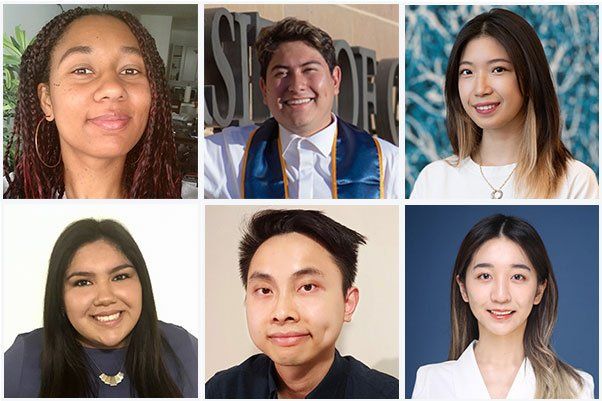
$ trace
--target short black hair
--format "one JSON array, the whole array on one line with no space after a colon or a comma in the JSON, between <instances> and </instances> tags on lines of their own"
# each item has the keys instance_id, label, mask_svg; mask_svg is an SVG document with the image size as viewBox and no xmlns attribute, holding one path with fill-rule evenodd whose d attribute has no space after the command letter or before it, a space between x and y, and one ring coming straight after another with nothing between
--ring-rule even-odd
<instances>
[{"instance_id":1,"label":"short black hair","mask_svg":"<svg viewBox=\"0 0 602 401\"><path fill-rule=\"evenodd\" d=\"M298 233L304 235L317 242L329 252L343 276L342 288L344 295L353 284L357 271L358 245L366 243L366 237L333 220L320 211L295 209L296 210L275 210L269 209L258 212L252 216L245 230L239 246L239 262L240 276L246 289L250 264L254 255L263 242L274 236L290 233Z\"/></svg>"}]
</instances>

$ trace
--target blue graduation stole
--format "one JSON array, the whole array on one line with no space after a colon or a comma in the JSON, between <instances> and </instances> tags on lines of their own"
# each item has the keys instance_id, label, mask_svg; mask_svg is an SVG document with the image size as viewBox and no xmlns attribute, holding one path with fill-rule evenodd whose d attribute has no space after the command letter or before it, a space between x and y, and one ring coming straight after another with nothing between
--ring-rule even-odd
<instances>
[{"instance_id":1,"label":"blue graduation stole","mask_svg":"<svg viewBox=\"0 0 602 401\"><path fill-rule=\"evenodd\" d=\"M382 164L382 152L378 140L360 129L337 118L337 127L332 150L332 160L337 162L331 163L331 189L333 198L346 199L373 199L384 198L384 172ZM274 118L270 118L254 131L250 135L245 148L242 166L241 191L241 198L271 199L288 198L288 182L286 174L286 163L282 156L282 148L279 136L279 127Z\"/></svg>"}]
</instances>

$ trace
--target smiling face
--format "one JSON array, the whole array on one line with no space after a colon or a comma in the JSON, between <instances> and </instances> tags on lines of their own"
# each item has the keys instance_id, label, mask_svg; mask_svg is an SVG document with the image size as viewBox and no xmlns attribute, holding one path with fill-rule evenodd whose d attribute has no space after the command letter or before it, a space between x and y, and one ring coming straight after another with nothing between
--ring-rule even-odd
<instances>
[{"instance_id":1,"label":"smiling face","mask_svg":"<svg viewBox=\"0 0 602 401\"><path fill-rule=\"evenodd\" d=\"M340 69L337 65L331 73L325 59L318 50L301 41L293 41L280 44L272 56L267 69L266 78L260 78L260 86L265 103L276 120L289 131L301 136L309 136L328 126L331 122L331 111L335 97L339 92L341 73Z\"/></svg>"},{"instance_id":2,"label":"smiling face","mask_svg":"<svg viewBox=\"0 0 602 401\"><path fill-rule=\"evenodd\" d=\"M335 343L341 330L343 322L350 321L359 299L359 293L356 287L350 288L344 297L342 289L342 275L329 252L316 242L306 236L296 233L291 233L271 237L258 248L251 261L248 273L246 300L246 313L249 332L254 343L263 352L278 366L304 366L310 368L317 363L334 356Z\"/></svg>"},{"instance_id":3,"label":"smiling face","mask_svg":"<svg viewBox=\"0 0 602 401\"><path fill-rule=\"evenodd\" d=\"M146 127L151 103L151 96L147 73L137 40L125 23L115 17L90 15L82 17L71 23L51 52L49 82L38 85L38 93L41 105L48 121L54 120L58 129L63 158L88 157L105 159L124 158L140 139Z\"/></svg>"},{"instance_id":4,"label":"smiling face","mask_svg":"<svg viewBox=\"0 0 602 401\"><path fill-rule=\"evenodd\" d=\"M128 336L138 321L142 308L142 291L140 282L136 271L129 260L112 244L103 240L99 240L83 246L76 252L65 274L64 291L65 312L69 321L78 333L80 342L86 347L99 348L118 348L127 345Z\"/></svg>"},{"instance_id":5,"label":"smiling face","mask_svg":"<svg viewBox=\"0 0 602 401\"><path fill-rule=\"evenodd\" d=\"M523 109L524 99L521 93L514 66L505 48L494 38L487 36L481 36L470 41L466 46L460 59L459 70L458 88L461 101L465 111L475 124L485 131L503 130L514 133L520 133L524 122Z\"/></svg>"},{"instance_id":6,"label":"smiling face","mask_svg":"<svg viewBox=\"0 0 602 401\"><path fill-rule=\"evenodd\" d=\"M476 252L467 268L464 282L456 278L464 301L469 303L470 308L478 323L480 337L486 335L505 336L518 334L523 335L526 327L528 317L534 305L538 305L541 301L547 283L538 284L536 271L521 247L514 242L504 237L500 237L485 242Z\"/></svg>"}]
</instances>

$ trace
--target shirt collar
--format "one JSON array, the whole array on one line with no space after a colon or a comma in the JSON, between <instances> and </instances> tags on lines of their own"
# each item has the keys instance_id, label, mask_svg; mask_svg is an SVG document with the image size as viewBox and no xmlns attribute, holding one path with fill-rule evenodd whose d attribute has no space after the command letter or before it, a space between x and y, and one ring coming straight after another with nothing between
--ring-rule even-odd
<instances>
[{"instance_id":1,"label":"shirt collar","mask_svg":"<svg viewBox=\"0 0 602 401\"><path fill-rule=\"evenodd\" d=\"M293 144L300 140L304 139L313 145L316 149L319 152L324 156L329 156L332 151L332 144L336 133L337 121L336 115L332 114L332 122L325 128L308 137L302 137L291 132L281 125L279 123L279 130L283 156L289 151L293 150Z\"/></svg>"},{"instance_id":2,"label":"shirt collar","mask_svg":"<svg viewBox=\"0 0 602 401\"><path fill-rule=\"evenodd\" d=\"M335 349L335 355L333 363L326 375L314 390L309 393L306 398L337 398L341 399L345 398L345 394L348 370L348 361L339 354L338 350ZM270 365L268 373L268 382L269 398L277 398L277 374L274 363L270 360Z\"/></svg>"}]
</instances>

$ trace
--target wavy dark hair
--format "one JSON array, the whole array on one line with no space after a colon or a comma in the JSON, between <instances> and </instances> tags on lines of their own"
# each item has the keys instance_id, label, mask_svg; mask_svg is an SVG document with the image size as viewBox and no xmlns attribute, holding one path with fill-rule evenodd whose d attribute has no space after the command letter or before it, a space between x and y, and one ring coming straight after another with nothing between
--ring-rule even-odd
<instances>
[{"instance_id":1,"label":"wavy dark hair","mask_svg":"<svg viewBox=\"0 0 602 401\"><path fill-rule=\"evenodd\" d=\"M573 157L561 140L561 122L559 105L550 70L543 47L533 27L523 18L508 10L495 8L470 20L459 32L450 54L446 73L445 88L445 95L447 114L447 131L454 154L458 157L458 162L470 156L474 157L480 146L483 130L473 122L462 106L458 87L459 67L464 50L469 42L478 37L490 37L495 39L505 48L515 69L518 83L524 102L522 113L525 118L516 172L516 191L527 198L553 198L558 191L562 180L566 174L568 163Z\"/></svg>"},{"instance_id":2,"label":"wavy dark hair","mask_svg":"<svg viewBox=\"0 0 602 401\"><path fill-rule=\"evenodd\" d=\"M40 83L48 83L50 72L50 59L52 51L72 22L84 16L94 15L114 17L122 21L128 26L138 42L147 71L151 94L151 104L146 128L140 140L127 155L123 175L123 184L128 198L181 198L181 175L177 166L176 148L172 132L170 101L163 62L157 50L154 39L138 20L128 12L77 7L55 17L43 27L22 56L19 75L20 80L13 132L7 143L4 161L4 175L9 182L9 186L4 196L8 198L59 198L64 196L64 168L62 160L56 168L46 167L37 155L34 139L37 124L44 116L38 96L37 88ZM38 143L40 155L46 163L53 164L61 159L61 153L56 123L45 123L40 125ZM11 150L15 152L14 171L10 172L9 157Z\"/></svg>"},{"instance_id":3,"label":"wavy dark hair","mask_svg":"<svg viewBox=\"0 0 602 401\"><path fill-rule=\"evenodd\" d=\"M536 230L527 222L519 218L498 214L480 220L471 229L462 242L455 263L451 283L451 340L449 354L449 360L457 360L472 341L479 338L478 321L472 312L468 303L464 301L456 278L465 283L467 269L475 254L486 241L498 238L505 238L512 241L522 249L535 269L538 284L547 283L540 303L534 305L528 318L523 341L525 355L531 363L534 371L536 382L535 398L577 398L583 386L583 379L574 368L560 360L552 348L551 339L558 312L558 289L551 263L544 244Z\"/></svg>"},{"instance_id":4,"label":"wavy dark hair","mask_svg":"<svg viewBox=\"0 0 602 401\"><path fill-rule=\"evenodd\" d=\"M142 291L142 310L138 321L129 335L129 339L125 362L125 368L132 384L132 396L143 397L182 397L182 393L170 376L165 366L163 354L170 355L177 361L175 354L158 328L158 321L150 279L144 259L135 241L127 230L118 222L110 220L83 219L70 224L61 234L55 244L51 254L44 298L44 338L41 362L41 380L40 397L96 397L97 388L92 381L91 367L77 338L78 333L72 325L64 312L64 282L66 272L76 251L85 245L100 240L107 241L115 246L133 265L140 280Z\"/></svg>"}]
</instances>

